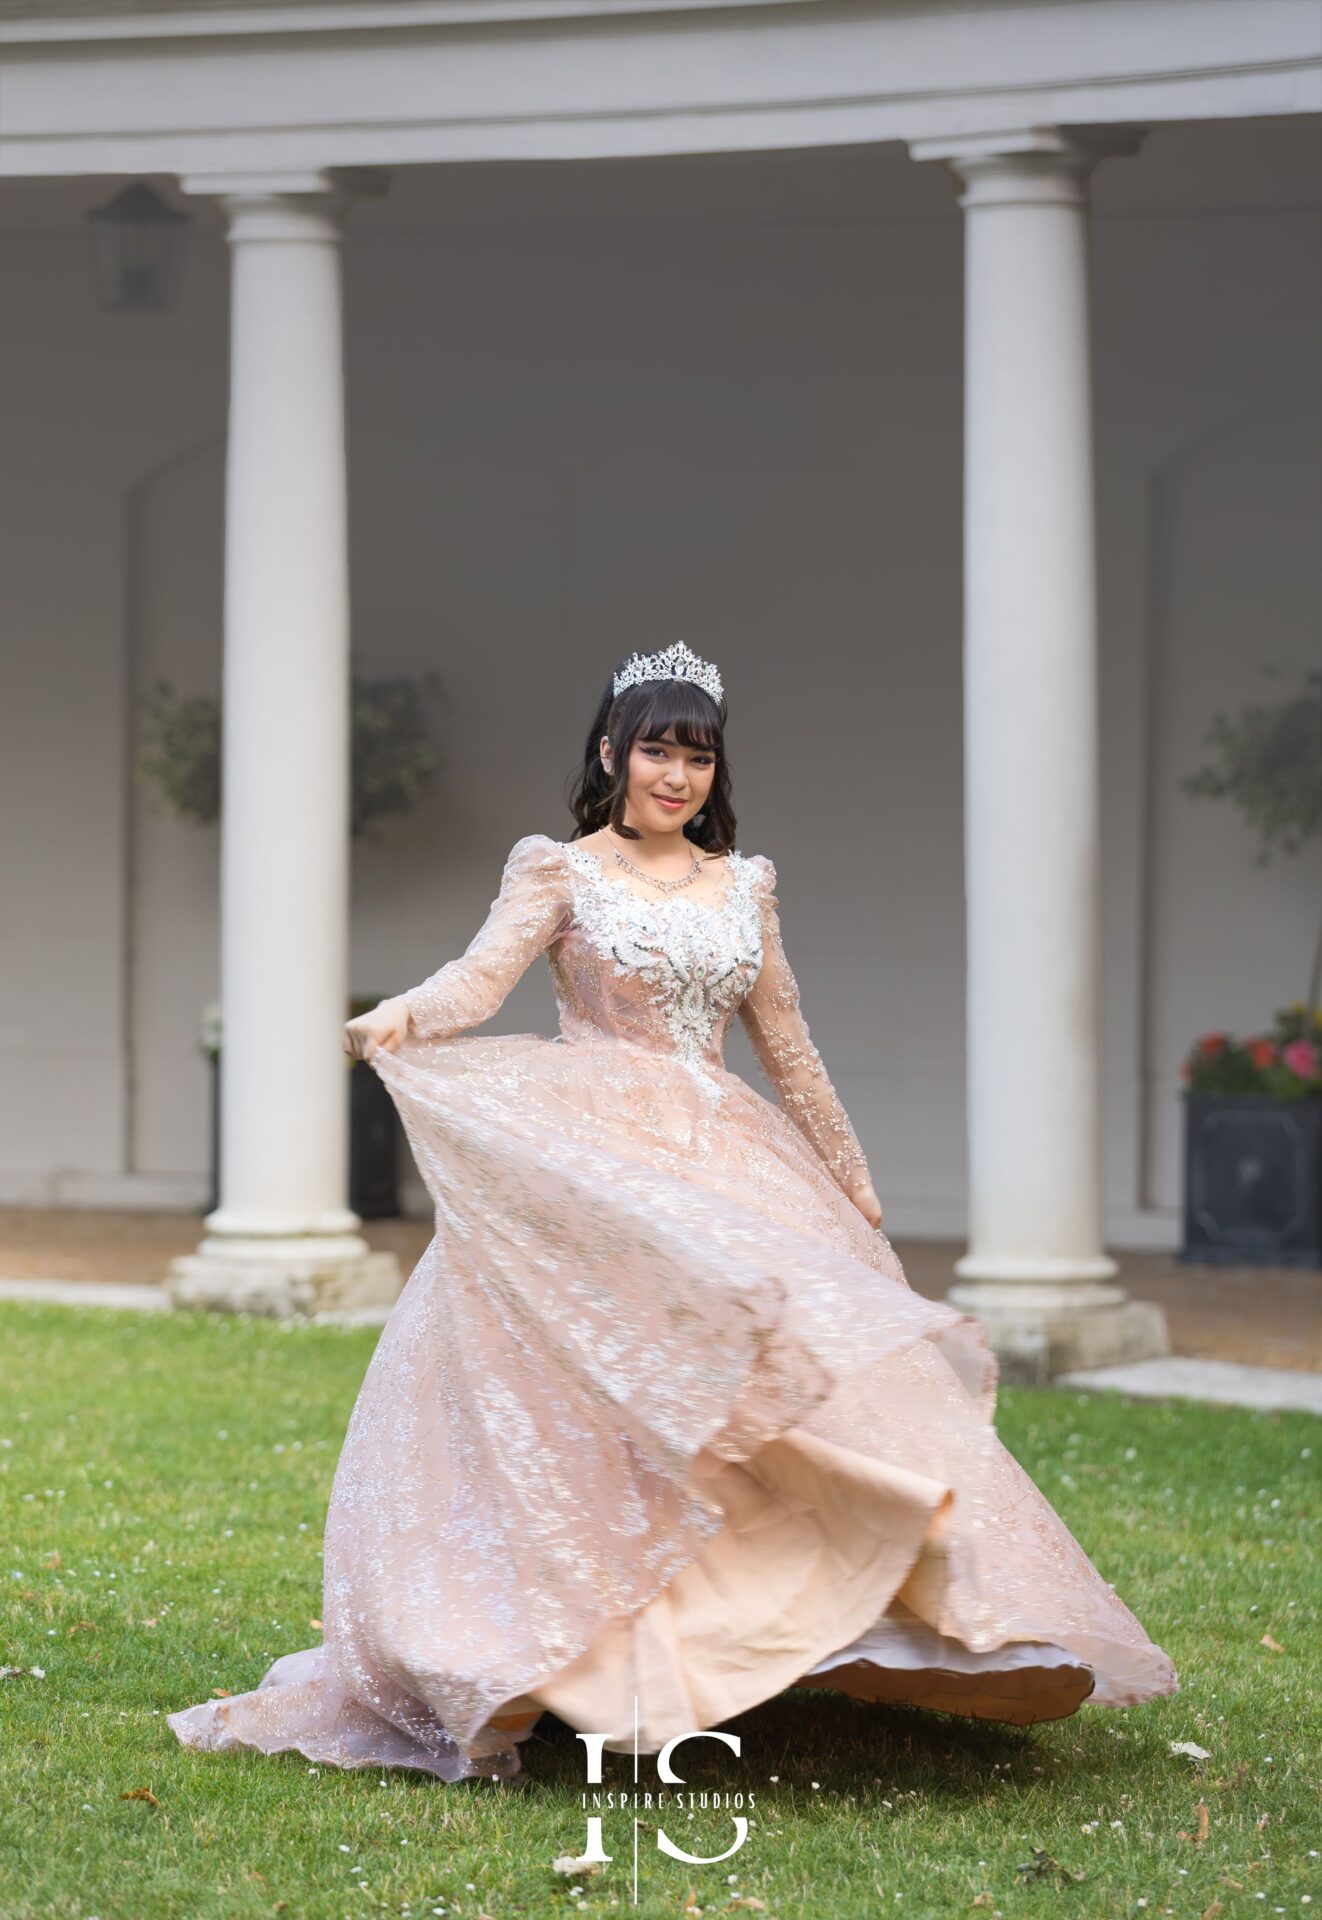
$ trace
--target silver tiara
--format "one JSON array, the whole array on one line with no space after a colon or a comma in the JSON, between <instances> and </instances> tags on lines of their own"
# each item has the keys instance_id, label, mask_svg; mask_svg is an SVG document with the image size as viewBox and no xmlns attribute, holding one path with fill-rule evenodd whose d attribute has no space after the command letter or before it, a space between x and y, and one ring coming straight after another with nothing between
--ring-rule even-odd
<instances>
[{"instance_id":1,"label":"silver tiara","mask_svg":"<svg viewBox=\"0 0 1322 1920\"><path fill-rule=\"evenodd\" d=\"M650 654L635 653L613 677L613 694L616 698L628 687L651 680L674 679L692 681L718 702L723 698L723 687L719 671L715 664L704 660L692 652L684 642L678 640L666 650Z\"/></svg>"}]
</instances>

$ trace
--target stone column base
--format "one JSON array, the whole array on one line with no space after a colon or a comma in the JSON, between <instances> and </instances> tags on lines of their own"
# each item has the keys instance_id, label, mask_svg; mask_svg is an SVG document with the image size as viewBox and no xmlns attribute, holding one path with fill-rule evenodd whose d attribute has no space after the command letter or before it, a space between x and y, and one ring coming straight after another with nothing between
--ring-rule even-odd
<instances>
[{"instance_id":1,"label":"stone column base","mask_svg":"<svg viewBox=\"0 0 1322 1920\"><path fill-rule=\"evenodd\" d=\"M955 1286L947 1296L948 1303L979 1318L1000 1364L1002 1380L1010 1384L1046 1385L1058 1374L1164 1356L1171 1351L1165 1311L1155 1303L1128 1300L1124 1295L1093 1304L1070 1298L1068 1289L1058 1289L1056 1300L1043 1299L1045 1288L1025 1287L1022 1300L1014 1298L1016 1290L1009 1286L984 1287L972 1283Z\"/></svg>"},{"instance_id":2,"label":"stone column base","mask_svg":"<svg viewBox=\"0 0 1322 1920\"><path fill-rule=\"evenodd\" d=\"M360 1241L361 1252L279 1238L265 1240L205 1241L195 1253L175 1258L168 1271L167 1288L172 1307L262 1315L281 1319L309 1319L320 1313L366 1307L390 1307L398 1297L405 1281L395 1254L372 1251Z\"/></svg>"}]
</instances>

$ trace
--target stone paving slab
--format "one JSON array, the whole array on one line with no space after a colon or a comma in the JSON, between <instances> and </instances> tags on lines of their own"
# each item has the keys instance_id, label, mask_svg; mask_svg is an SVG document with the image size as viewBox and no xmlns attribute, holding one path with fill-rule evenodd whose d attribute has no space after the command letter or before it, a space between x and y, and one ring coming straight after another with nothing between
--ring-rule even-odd
<instances>
[{"instance_id":1,"label":"stone paving slab","mask_svg":"<svg viewBox=\"0 0 1322 1920\"><path fill-rule=\"evenodd\" d=\"M1052 1384L1065 1387L1114 1390L1138 1398L1174 1397L1261 1410L1297 1410L1322 1415L1322 1374L1189 1357L1171 1356L1117 1366L1078 1371L1058 1376Z\"/></svg>"},{"instance_id":2,"label":"stone paving slab","mask_svg":"<svg viewBox=\"0 0 1322 1920\"><path fill-rule=\"evenodd\" d=\"M0 1279L0 1300L27 1300L67 1306L93 1306L144 1311L169 1311L171 1304L166 1291L159 1286L93 1280L23 1279Z\"/></svg>"}]
</instances>

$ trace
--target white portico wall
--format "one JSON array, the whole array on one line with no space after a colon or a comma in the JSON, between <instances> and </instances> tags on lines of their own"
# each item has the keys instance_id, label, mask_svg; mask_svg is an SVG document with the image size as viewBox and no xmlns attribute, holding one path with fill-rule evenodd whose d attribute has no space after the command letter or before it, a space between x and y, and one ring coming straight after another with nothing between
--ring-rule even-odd
<instances>
[{"instance_id":1,"label":"white portico wall","mask_svg":"<svg viewBox=\"0 0 1322 1920\"><path fill-rule=\"evenodd\" d=\"M585 724L574 689L622 637L651 646L702 617L736 676L741 845L776 856L808 1015L882 1177L888 1223L901 1235L955 1237L965 1223L960 450L962 217L942 168L882 154L542 173L397 176L387 200L358 207L346 227L354 639L368 671L441 669L447 698L429 711L446 763L437 792L354 851L353 990L396 991L463 947L490 899L499 860L520 830L562 831L559 757ZM196 1206L206 1197L207 1084L193 1025L217 986L217 834L126 811L133 702L158 670L187 692L219 688L221 489L227 387L228 265L224 231L193 241L179 312L143 321L96 312L77 224L46 187L0 188L7 301L0 318L6 425L0 479L10 544L0 582L7 697L1 701L4 860L2 1193L26 1204ZM1212 711L1263 695L1262 659L1306 655L1319 624L1310 535L1316 520L1316 133L1283 126L1161 131L1092 180L1100 559L1108 1245L1170 1245L1179 1200L1176 1065L1191 1035L1219 1023L1246 1029L1303 988L1319 854L1260 870L1234 816L1178 794ZM500 1026L543 1025L548 997L540 974L520 987ZM789 689L803 756L781 758ZM53 1032L37 1020L52 995L61 1011ZM795 678L807 633L817 670Z\"/></svg>"}]
</instances>

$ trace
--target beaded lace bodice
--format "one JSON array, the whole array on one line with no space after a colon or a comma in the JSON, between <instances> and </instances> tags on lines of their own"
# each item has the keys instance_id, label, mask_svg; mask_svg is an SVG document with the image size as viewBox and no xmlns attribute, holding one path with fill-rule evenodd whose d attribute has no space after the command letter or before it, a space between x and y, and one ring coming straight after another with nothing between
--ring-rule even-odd
<instances>
[{"instance_id":1,"label":"beaded lace bodice","mask_svg":"<svg viewBox=\"0 0 1322 1920\"><path fill-rule=\"evenodd\" d=\"M696 897L676 892L654 900L608 874L593 850L531 833L512 847L486 920L463 953L405 994L413 1032L428 1038L450 1035L490 1019L538 954L547 953L564 1041L595 1034L667 1054L717 1103L725 1080L723 1041L736 1012L783 1109L843 1189L869 1181L866 1158L809 1033L780 934L775 868L769 857L727 854L723 890Z\"/></svg>"}]
</instances>

